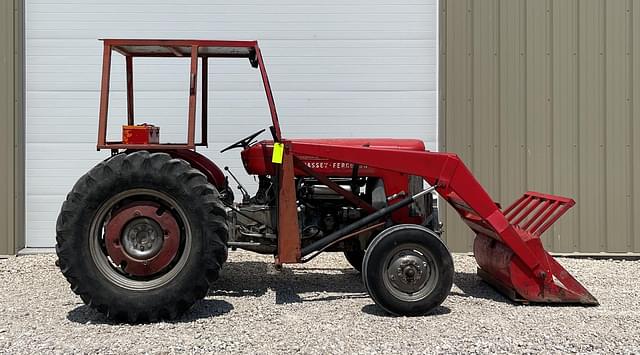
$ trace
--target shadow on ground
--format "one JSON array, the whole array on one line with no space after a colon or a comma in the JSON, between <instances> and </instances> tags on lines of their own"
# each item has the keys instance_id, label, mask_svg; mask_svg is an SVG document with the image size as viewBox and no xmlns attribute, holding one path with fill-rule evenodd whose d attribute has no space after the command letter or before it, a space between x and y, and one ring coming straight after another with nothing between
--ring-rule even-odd
<instances>
[{"instance_id":1,"label":"shadow on ground","mask_svg":"<svg viewBox=\"0 0 640 355\"><path fill-rule=\"evenodd\" d=\"M281 270L276 270L271 263L247 261L226 264L219 280L214 284L209 292L211 296L225 296L238 297L249 296L258 297L263 295L269 290L275 291L277 304L314 301L324 301L343 298L369 298L362 281L361 274L350 268L313 268L293 269L285 267ZM455 272L454 283L461 291L452 291L451 295L466 297L482 298L505 303L513 303L493 288L484 282L474 273ZM436 310L433 314L442 314L443 310ZM315 296L300 295L308 293L317 295ZM368 312L363 308L364 312L375 314L375 311Z\"/></svg>"},{"instance_id":2,"label":"shadow on ground","mask_svg":"<svg viewBox=\"0 0 640 355\"><path fill-rule=\"evenodd\" d=\"M246 297L244 296L256 297L263 296L269 289L276 293L276 304L281 304L320 301L327 301L335 299L354 298L364 298L368 297L361 280L361 275L353 269L347 268L291 268L285 267L280 270L276 270L272 263L249 261L245 262L230 262L225 265L217 282L213 284L209 292L209 296Z\"/></svg>"},{"instance_id":3,"label":"shadow on ground","mask_svg":"<svg viewBox=\"0 0 640 355\"><path fill-rule=\"evenodd\" d=\"M381 308L375 304L368 304L361 308L362 312L372 315L382 317L392 317L390 318L397 317L390 314L385 311ZM445 306L438 306L429 313L423 316L435 316L447 314L451 312L451 309Z\"/></svg>"},{"instance_id":4,"label":"shadow on ground","mask_svg":"<svg viewBox=\"0 0 640 355\"><path fill-rule=\"evenodd\" d=\"M199 301L182 317L172 322L190 322L197 319L214 317L228 313L233 309L233 305L227 301L215 299L217 297L259 297L271 290L276 294L276 304L327 301L339 299L358 299L369 298L361 279L361 274L350 268L285 268L278 270L269 262L246 261L244 262L230 262L225 264L218 281L213 284L208 294L209 298ZM483 281L474 273L455 272L454 283L462 291L453 291L449 294L454 296L479 298L506 303L513 303ZM82 305L68 312L67 319L75 323L116 324L102 314L87 306ZM363 307L361 312L377 316L389 316L386 312L373 303ZM449 308L440 305L429 315L442 315L451 312Z\"/></svg>"},{"instance_id":5,"label":"shadow on ground","mask_svg":"<svg viewBox=\"0 0 640 355\"><path fill-rule=\"evenodd\" d=\"M503 303L515 304L513 302L501 294L495 289L485 282L475 273L456 272L454 278L454 284L463 292L453 291L449 294L461 297L467 297L480 298Z\"/></svg>"},{"instance_id":6,"label":"shadow on ground","mask_svg":"<svg viewBox=\"0 0 640 355\"><path fill-rule=\"evenodd\" d=\"M167 322L172 323L187 323L199 319L215 317L225 314L233 310L233 305L227 301L221 300L204 299L199 301L181 317ZM84 324L119 324L121 323L110 319L103 314L86 305L82 305L75 308L68 312L67 319L72 322Z\"/></svg>"}]
</instances>

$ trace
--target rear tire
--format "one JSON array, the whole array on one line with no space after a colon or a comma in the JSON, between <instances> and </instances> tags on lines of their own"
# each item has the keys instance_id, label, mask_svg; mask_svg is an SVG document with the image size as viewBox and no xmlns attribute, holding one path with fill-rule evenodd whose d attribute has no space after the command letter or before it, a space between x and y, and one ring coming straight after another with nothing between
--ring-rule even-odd
<instances>
[{"instance_id":1,"label":"rear tire","mask_svg":"<svg viewBox=\"0 0 640 355\"><path fill-rule=\"evenodd\" d=\"M452 257L444 244L435 233L426 228L416 225L397 225L387 229L378 235L367 248L363 263L363 280L369 294L377 305L390 314L406 316L417 316L427 314L442 303L448 295L452 287L454 270Z\"/></svg>"},{"instance_id":2,"label":"rear tire","mask_svg":"<svg viewBox=\"0 0 640 355\"><path fill-rule=\"evenodd\" d=\"M197 301L205 297L210 284L218 278L218 273L227 256L227 233L226 214L218 193L202 173L194 169L184 160L171 158L168 154L139 151L128 154L122 153L106 159L80 178L63 203L56 225L57 243L56 248L61 270L71 285L73 292L79 295L86 304L115 320L135 323L177 318ZM108 227L127 206L135 213L120 232L116 233L117 239L108 239ZM163 218L175 221L170 223L176 232L169 235L164 226L152 221L143 226L150 218L141 218L139 210L150 209ZM130 273L127 264L114 265L114 248L131 263L143 268ZM150 272L144 268L154 263L154 257L164 255L165 261ZM131 235L144 239L146 244L132 244ZM165 253L169 237L173 242L173 249ZM147 243L149 235L164 242ZM141 249L132 249L131 244Z\"/></svg>"}]
</instances>

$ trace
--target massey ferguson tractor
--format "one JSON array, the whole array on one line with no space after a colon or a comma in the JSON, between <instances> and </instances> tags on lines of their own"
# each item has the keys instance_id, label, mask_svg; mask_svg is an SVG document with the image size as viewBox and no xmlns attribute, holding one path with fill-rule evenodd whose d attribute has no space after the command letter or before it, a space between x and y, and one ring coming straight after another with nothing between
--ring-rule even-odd
<instances>
[{"instance_id":1,"label":"massey ferguson tractor","mask_svg":"<svg viewBox=\"0 0 640 355\"><path fill-rule=\"evenodd\" d=\"M474 250L480 276L512 299L525 302L597 304L597 300L544 249L539 236L575 203L572 199L529 191L504 210L495 203L456 154L428 151L421 140L393 139L294 139L283 136L258 41L105 39L104 44L97 149L112 153L77 181L63 204L56 224L57 252L61 271L84 303L114 319L133 323L177 318L214 287L229 248L274 255L276 265L307 262L323 252L342 252L350 264L362 274L363 283L374 302L389 314L411 316L427 314L445 300L453 284L454 268L451 255L440 237L441 229L434 198L436 194L456 210L475 235ZM256 176L259 185L253 196L238 182L243 197L236 203L225 171L195 149L207 145L208 60L217 58L244 58L260 72L270 112L269 140L256 141L265 128L222 149L222 153L238 148L247 173ZM161 143L159 127L134 121L133 61L134 57L172 57L190 60L187 132L184 142ZM128 121L123 120L121 141L107 140L111 58L114 51L125 57ZM196 141L196 103L200 76L201 94L200 140Z\"/></svg>"}]
</instances>

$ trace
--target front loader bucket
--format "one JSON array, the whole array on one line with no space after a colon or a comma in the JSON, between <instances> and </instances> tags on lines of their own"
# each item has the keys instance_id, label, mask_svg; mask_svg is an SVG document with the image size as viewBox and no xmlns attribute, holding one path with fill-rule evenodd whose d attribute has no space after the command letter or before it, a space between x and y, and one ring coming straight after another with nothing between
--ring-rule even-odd
<instances>
[{"instance_id":1,"label":"front loader bucket","mask_svg":"<svg viewBox=\"0 0 640 355\"><path fill-rule=\"evenodd\" d=\"M542 246L540 235L546 230L562 215L575 204L573 200L557 196L532 192L528 192L509 207L502 212L508 224L499 232L468 209L463 215L464 220L476 233L474 244L474 255L479 266L478 275L497 288L514 301L558 303L577 303L587 305L597 305L598 301L551 256ZM527 264L517 251L536 258L533 266ZM462 201L454 204L458 210Z\"/></svg>"}]
</instances>

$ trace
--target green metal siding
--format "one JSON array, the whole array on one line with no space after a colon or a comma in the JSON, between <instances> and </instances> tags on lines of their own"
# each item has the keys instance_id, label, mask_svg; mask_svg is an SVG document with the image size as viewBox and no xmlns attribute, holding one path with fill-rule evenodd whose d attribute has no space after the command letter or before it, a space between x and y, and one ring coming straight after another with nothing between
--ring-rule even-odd
<instances>
[{"instance_id":1,"label":"green metal siding","mask_svg":"<svg viewBox=\"0 0 640 355\"><path fill-rule=\"evenodd\" d=\"M23 16L23 1L0 1L0 255L13 254L24 246L24 204L23 193L24 179L23 118Z\"/></svg>"},{"instance_id":2,"label":"green metal siding","mask_svg":"<svg viewBox=\"0 0 640 355\"><path fill-rule=\"evenodd\" d=\"M440 0L440 150L458 153L470 167L495 200L506 206L528 189L573 197L578 204L543 236L545 246L554 252L640 252L640 0ZM445 211L447 242L454 251L471 251L473 235L462 223L451 208Z\"/></svg>"}]
</instances>

